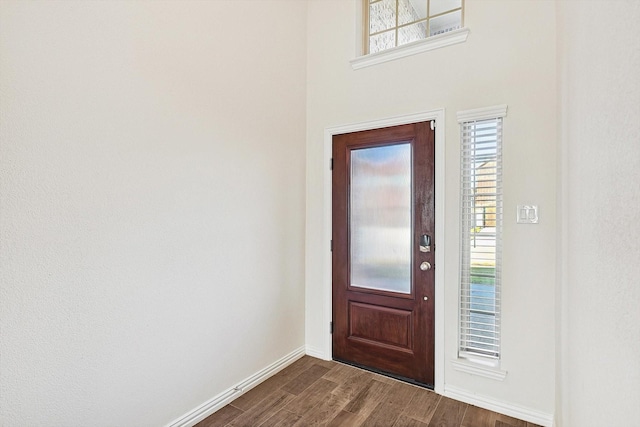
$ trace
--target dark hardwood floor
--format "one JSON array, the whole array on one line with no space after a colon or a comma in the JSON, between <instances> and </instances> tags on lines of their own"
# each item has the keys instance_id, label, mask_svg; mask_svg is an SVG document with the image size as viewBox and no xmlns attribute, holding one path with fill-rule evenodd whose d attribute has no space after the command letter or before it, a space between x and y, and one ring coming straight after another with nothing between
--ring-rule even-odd
<instances>
[{"instance_id":1,"label":"dark hardwood floor","mask_svg":"<svg viewBox=\"0 0 640 427\"><path fill-rule=\"evenodd\" d=\"M231 427L250 426L305 426L320 425L324 426L439 427L539 427L532 424L447 398L427 390L337 362L329 362L305 356L280 372L233 401L198 424L197 427L227 426Z\"/></svg>"}]
</instances>

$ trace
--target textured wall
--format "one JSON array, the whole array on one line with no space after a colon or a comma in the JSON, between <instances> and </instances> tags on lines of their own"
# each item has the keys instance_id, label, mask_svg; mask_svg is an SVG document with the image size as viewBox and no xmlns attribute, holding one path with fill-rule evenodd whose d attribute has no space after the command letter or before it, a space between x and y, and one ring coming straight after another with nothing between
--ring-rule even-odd
<instances>
[{"instance_id":1,"label":"textured wall","mask_svg":"<svg viewBox=\"0 0 640 427\"><path fill-rule=\"evenodd\" d=\"M213 1L169 2L0 1L0 200L1 314L0 417L3 426L161 425L169 422L304 344L304 199L306 11L305 1Z\"/></svg>"},{"instance_id":2,"label":"textured wall","mask_svg":"<svg viewBox=\"0 0 640 427\"><path fill-rule=\"evenodd\" d=\"M563 234L561 304L561 366L558 384L561 390L559 427L637 426L640 418L640 288L637 281L640 276L640 184L640 28L640 3L634 0L604 1L558 2L559 64L561 87L562 139L561 150L562 167L560 176L563 187Z\"/></svg>"}]
</instances>

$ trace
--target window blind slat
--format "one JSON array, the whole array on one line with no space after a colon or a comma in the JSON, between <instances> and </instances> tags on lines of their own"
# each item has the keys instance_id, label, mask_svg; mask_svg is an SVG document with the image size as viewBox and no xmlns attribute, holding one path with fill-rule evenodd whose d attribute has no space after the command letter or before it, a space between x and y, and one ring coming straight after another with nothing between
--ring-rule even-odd
<instances>
[{"instance_id":1,"label":"window blind slat","mask_svg":"<svg viewBox=\"0 0 640 427\"><path fill-rule=\"evenodd\" d=\"M461 249L460 334L459 355L470 354L499 359L500 345L501 228L502 224L502 158L501 154L502 132L502 118L462 122L461 127Z\"/></svg>"}]
</instances>

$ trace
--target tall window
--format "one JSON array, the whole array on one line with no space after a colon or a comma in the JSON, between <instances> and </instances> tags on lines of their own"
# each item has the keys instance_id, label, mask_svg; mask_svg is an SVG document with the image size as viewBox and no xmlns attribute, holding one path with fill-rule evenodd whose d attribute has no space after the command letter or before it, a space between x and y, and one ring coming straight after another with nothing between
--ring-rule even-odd
<instances>
[{"instance_id":1,"label":"tall window","mask_svg":"<svg viewBox=\"0 0 640 427\"><path fill-rule=\"evenodd\" d=\"M458 112L458 118L461 128L461 259L459 356L487 362L495 365L500 357L500 334L501 318L500 314L501 288L502 192L502 126L503 118L506 114L506 106Z\"/></svg>"},{"instance_id":2,"label":"tall window","mask_svg":"<svg viewBox=\"0 0 640 427\"><path fill-rule=\"evenodd\" d=\"M365 4L365 35L366 53L375 53L406 44L462 28L462 20L463 0L363 0Z\"/></svg>"}]
</instances>

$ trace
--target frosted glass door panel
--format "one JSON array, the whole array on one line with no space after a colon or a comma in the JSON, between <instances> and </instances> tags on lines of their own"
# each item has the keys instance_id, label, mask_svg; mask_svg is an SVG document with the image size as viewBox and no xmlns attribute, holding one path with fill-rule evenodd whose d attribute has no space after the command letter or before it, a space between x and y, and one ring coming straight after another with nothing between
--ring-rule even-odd
<instances>
[{"instance_id":1,"label":"frosted glass door panel","mask_svg":"<svg viewBox=\"0 0 640 427\"><path fill-rule=\"evenodd\" d=\"M412 193L411 146L409 142L393 145L352 150L350 162L350 255L351 263L350 270L351 286L356 287L409 294L411 290L411 215Z\"/></svg>"}]
</instances>

